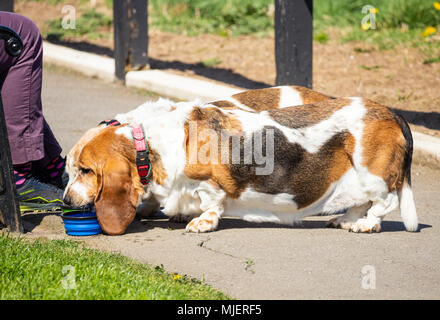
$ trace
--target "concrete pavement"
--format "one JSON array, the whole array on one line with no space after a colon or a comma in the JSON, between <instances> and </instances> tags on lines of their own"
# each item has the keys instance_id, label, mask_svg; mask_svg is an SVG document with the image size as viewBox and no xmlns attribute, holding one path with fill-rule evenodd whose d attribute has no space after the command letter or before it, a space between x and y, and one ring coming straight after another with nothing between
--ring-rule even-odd
<instances>
[{"instance_id":1,"label":"concrete pavement","mask_svg":"<svg viewBox=\"0 0 440 320\"><path fill-rule=\"evenodd\" d=\"M356 234L341 230L324 228L330 217L313 217L295 227L250 223L230 218L222 219L218 231L207 234L188 234L184 232L185 224L170 223L167 219L161 218L134 221L125 235L117 237L99 236L75 238L92 247L122 254L144 263L164 266L165 270L199 278L237 299L440 299L440 235L438 227L440 223L440 170L418 165L413 165L413 186L420 224L420 233L409 233L405 231L398 211L392 212L383 224L383 232L378 234ZM43 105L47 119L66 152L70 149L83 132L105 118L110 118L119 112L128 111L147 99L120 85L104 83L98 80L55 72L45 72L44 77ZM64 235L61 219L55 215L28 215L23 218L29 231L27 237L74 238ZM375 289L362 289L363 282L366 286L375 284Z\"/></svg>"}]
</instances>

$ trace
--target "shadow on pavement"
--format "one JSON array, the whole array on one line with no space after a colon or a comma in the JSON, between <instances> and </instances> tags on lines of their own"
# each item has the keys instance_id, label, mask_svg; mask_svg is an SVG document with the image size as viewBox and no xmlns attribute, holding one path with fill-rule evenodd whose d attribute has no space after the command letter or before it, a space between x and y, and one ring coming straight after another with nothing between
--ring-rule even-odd
<instances>
[{"instance_id":1,"label":"shadow on pavement","mask_svg":"<svg viewBox=\"0 0 440 320\"><path fill-rule=\"evenodd\" d=\"M406 231L405 227L403 223L404 222L392 221L383 221L382 224L382 232L391 232L402 231ZM422 232L420 231L426 228L432 228L432 225L423 224L419 223L419 227L417 232Z\"/></svg>"},{"instance_id":2,"label":"shadow on pavement","mask_svg":"<svg viewBox=\"0 0 440 320\"><path fill-rule=\"evenodd\" d=\"M304 220L293 226L266 222L260 223L246 221L236 218L225 218L221 219L218 230L237 229L256 229L260 228L275 229L325 229L329 218L324 216L322 220ZM186 222L180 223L170 222L167 216L161 213L159 213L152 217L147 219L135 218L126 231L126 234L143 233L155 228L174 230L181 230L185 233ZM59 213L52 212L50 213L38 213L22 215L25 232L31 232L36 228L43 224L44 230L60 233L64 233L64 227ZM406 230L403 223L399 221L382 221L382 232L405 232ZM419 232L424 229L433 227L431 225L423 224L419 224Z\"/></svg>"},{"instance_id":3,"label":"shadow on pavement","mask_svg":"<svg viewBox=\"0 0 440 320\"><path fill-rule=\"evenodd\" d=\"M423 126L429 129L436 130L440 130L440 113L436 112L427 112L413 111L396 109L392 108L394 112L400 115L404 118L410 123L414 125L418 125Z\"/></svg>"},{"instance_id":4,"label":"shadow on pavement","mask_svg":"<svg viewBox=\"0 0 440 320\"><path fill-rule=\"evenodd\" d=\"M29 232L33 232L32 231L43 223L43 219L45 224L49 224L44 226L48 228L49 229L59 229L61 225L62 227L61 217L59 217L60 221L56 221L49 219L44 219L47 217L58 216L62 213L60 212L48 212L44 213L30 213L22 214L22 220L24 228L25 233Z\"/></svg>"},{"instance_id":5,"label":"shadow on pavement","mask_svg":"<svg viewBox=\"0 0 440 320\"><path fill-rule=\"evenodd\" d=\"M327 229L327 223L329 219L328 217L323 217L323 220L304 220L293 226L266 222L260 223L254 222L250 222L235 218L222 218L219 224L218 230L237 229L256 229L260 228L277 229ZM138 233L147 231L155 228L159 228L173 230L180 230L185 231L186 223L182 223L170 222L166 216L162 214L150 218L141 220L137 219L131 224L127 230L127 233ZM405 232L406 230L402 221L382 221L382 232L396 232L400 231ZM426 228L431 228L431 225L423 224L419 224L419 228L418 232Z\"/></svg>"}]
</instances>

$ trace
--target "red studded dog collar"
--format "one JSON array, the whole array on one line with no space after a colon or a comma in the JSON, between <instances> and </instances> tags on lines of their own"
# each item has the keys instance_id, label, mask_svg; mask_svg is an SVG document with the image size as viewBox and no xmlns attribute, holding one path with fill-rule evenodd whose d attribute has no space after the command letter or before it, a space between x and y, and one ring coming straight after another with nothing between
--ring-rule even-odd
<instances>
[{"instance_id":1,"label":"red studded dog collar","mask_svg":"<svg viewBox=\"0 0 440 320\"><path fill-rule=\"evenodd\" d=\"M132 125L132 133L134 140L136 151L136 164L138 173L140 177L140 180L143 185L147 185L150 181L152 172L151 169L151 163L148 156L149 151L148 146L145 139L143 130L141 125L135 124L137 125ZM105 120L99 123L99 125L104 124L107 126L118 126L122 124L114 119L109 120Z\"/></svg>"}]
</instances>

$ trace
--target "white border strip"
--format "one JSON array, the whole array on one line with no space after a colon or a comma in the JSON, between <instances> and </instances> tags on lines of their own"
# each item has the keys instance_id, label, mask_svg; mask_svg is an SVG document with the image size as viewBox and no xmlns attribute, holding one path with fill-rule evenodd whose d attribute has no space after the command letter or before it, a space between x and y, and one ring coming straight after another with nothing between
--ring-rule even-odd
<instances>
[{"instance_id":1,"label":"white border strip","mask_svg":"<svg viewBox=\"0 0 440 320\"><path fill-rule=\"evenodd\" d=\"M429 135L414 131L412 133L414 144L414 148L415 158L418 158L420 152L422 157L428 157L428 159L421 159L426 160L430 162L434 161L440 167L440 139L435 137L429 136Z\"/></svg>"},{"instance_id":2,"label":"white border strip","mask_svg":"<svg viewBox=\"0 0 440 320\"><path fill-rule=\"evenodd\" d=\"M77 71L85 75L101 79L107 81L115 81L115 68L114 59L108 57L104 57L96 54L87 53L57 45L52 44L47 42L43 42L43 61L48 63L57 65Z\"/></svg>"}]
</instances>

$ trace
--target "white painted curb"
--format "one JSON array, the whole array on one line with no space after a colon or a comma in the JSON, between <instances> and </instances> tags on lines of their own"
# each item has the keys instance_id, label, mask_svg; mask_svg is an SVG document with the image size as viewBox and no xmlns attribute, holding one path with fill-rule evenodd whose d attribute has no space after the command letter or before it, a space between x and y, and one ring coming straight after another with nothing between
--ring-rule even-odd
<instances>
[{"instance_id":1,"label":"white painted curb","mask_svg":"<svg viewBox=\"0 0 440 320\"><path fill-rule=\"evenodd\" d=\"M87 53L61 46L52 44L47 42L43 42L43 61L52 64L68 68L76 71L88 76L111 82L115 80L115 66L114 59L108 57L104 57L96 54Z\"/></svg>"},{"instance_id":2,"label":"white painted curb","mask_svg":"<svg viewBox=\"0 0 440 320\"><path fill-rule=\"evenodd\" d=\"M237 89L218 84L188 77L172 74L158 70L149 70L145 71L131 71L126 74L126 86L131 87L140 88L152 91L161 95L180 100L192 100L199 98L206 101L210 101L230 96L246 89ZM95 77L107 81L114 81L115 66L112 58L84 52L45 42L44 43L44 61L48 63L57 65L74 70L88 76ZM414 147L414 156L430 162L434 162L436 166L440 166L440 139L421 133L413 131Z\"/></svg>"},{"instance_id":3,"label":"white painted curb","mask_svg":"<svg viewBox=\"0 0 440 320\"><path fill-rule=\"evenodd\" d=\"M126 87L132 87L146 89L167 97L180 100L192 100L199 98L208 101L229 96L244 90L245 89L236 89L226 86L188 77L172 74L158 70L148 70L146 71L131 71L126 74ZM95 54L83 52L69 48L44 42L44 53L43 58L45 62L69 68L85 75L101 79L107 81L115 81L115 64L113 59Z\"/></svg>"},{"instance_id":4,"label":"white painted curb","mask_svg":"<svg viewBox=\"0 0 440 320\"><path fill-rule=\"evenodd\" d=\"M416 158L421 157L425 157L428 162L432 162L438 166L440 166L440 139L421 133L412 130L412 134L414 143L414 155Z\"/></svg>"}]
</instances>

